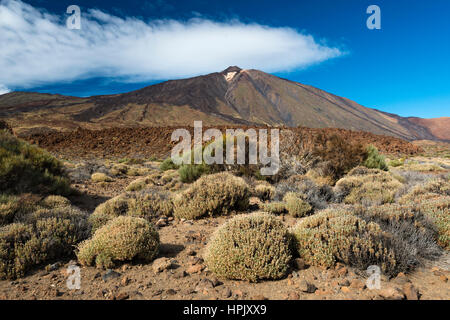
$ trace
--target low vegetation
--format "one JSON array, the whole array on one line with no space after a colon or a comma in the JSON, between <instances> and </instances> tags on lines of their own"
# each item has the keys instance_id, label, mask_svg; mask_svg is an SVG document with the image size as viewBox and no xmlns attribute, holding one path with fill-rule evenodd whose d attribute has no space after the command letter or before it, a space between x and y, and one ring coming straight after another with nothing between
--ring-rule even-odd
<instances>
[{"instance_id":1,"label":"low vegetation","mask_svg":"<svg viewBox=\"0 0 450 320\"><path fill-rule=\"evenodd\" d=\"M358 167L350 171L348 175L339 180L336 184L335 189L335 193L344 203L349 204L378 205L394 202L396 193L398 192L403 185L397 178L388 172L377 169L368 169L365 167Z\"/></svg>"},{"instance_id":2,"label":"low vegetation","mask_svg":"<svg viewBox=\"0 0 450 320\"><path fill-rule=\"evenodd\" d=\"M250 191L248 184L242 178L234 176L227 172L223 172L202 177L191 185L187 190L183 191L175 196L173 201L174 205L174 216L178 218L195 219L207 216L226 214L234 210L245 210L248 206Z\"/></svg>"},{"instance_id":3,"label":"low vegetation","mask_svg":"<svg viewBox=\"0 0 450 320\"><path fill-rule=\"evenodd\" d=\"M81 243L78 248L77 257L81 264L86 265L94 265L100 268L111 268L115 266L120 262L137 260L147 262L152 261L156 256L158 252L160 243L158 233L152 225L145 219L127 216L121 216L112 220L96 231L92 238Z\"/></svg>"},{"instance_id":4,"label":"low vegetation","mask_svg":"<svg viewBox=\"0 0 450 320\"><path fill-rule=\"evenodd\" d=\"M283 277L286 273L291 259L290 244L290 237L286 228L281 221L272 215L260 213L238 216L228 221L223 225L219 227L212 237L207 246L205 258L205 262L210 270L219 277L228 279L245 280L253 282L266 279L278 279Z\"/></svg>"},{"instance_id":5,"label":"low vegetation","mask_svg":"<svg viewBox=\"0 0 450 320\"><path fill-rule=\"evenodd\" d=\"M64 172L62 163L47 152L33 145L31 145L15 137L4 130L0 130L0 192L3 193L17 194L31 192L43 194L54 194L67 195L72 192L69 181Z\"/></svg>"}]
</instances>

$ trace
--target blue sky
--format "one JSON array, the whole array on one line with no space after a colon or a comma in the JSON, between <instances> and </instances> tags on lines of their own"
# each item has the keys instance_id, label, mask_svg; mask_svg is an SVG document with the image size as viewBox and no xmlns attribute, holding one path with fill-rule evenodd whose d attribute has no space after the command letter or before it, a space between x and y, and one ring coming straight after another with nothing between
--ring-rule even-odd
<instances>
[{"instance_id":1,"label":"blue sky","mask_svg":"<svg viewBox=\"0 0 450 320\"><path fill-rule=\"evenodd\" d=\"M80 6L82 15L90 9L97 9L114 17L131 18L148 24L155 20L176 21L189 36L198 31L198 46L206 49L199 52L185 48L179 51L179 55L193 55L183 64L185 57L178 57L178 48L172 48L168 54L164 50L160 56L147 50L155 66L139 70L147 60L139 52L140 66L127 61L102 65L102 51L95 51L95 47L100 41L103 45L107 40L92 36L90 44L86 45L96 56L88 65L78 66L76 62L86 58L86 53L72 56L73 68L64 69L62 59L54 58L47 62L43 56L38 66L28 61L21 62L32 75L17 76L17 81L6 81L14 78L15 73L22 74L20 69L10 67L12 58L34 60L28 56L15 54L12 48L4 57L11 60L3 68L12 70L3 85L9 89L57 93L79 96L116 93L133 90L163 80L223 70L229 64L243 63L242 67L255 67L292 80L311 85L355 101L363 105L404 116L435 117L450 116L450 1L444 0L425 1L399 0L392 1L338 0L297 1L287 0L239 0L215 1L211 0L99 1L69 0L51 1L24 1L41 12L44 8L49 15L61 17L60 25L66 17L65 12L69 5L76 4ZM376 3L381 9L381 30L369 30L366 26L366 7ZM238 47L223 54L224 66L212 54L203 57L201 52L217 52L221 46L233 46ZM255 31L255 38L261 39L256 43L261 54L243 46ZM103 21L113 29L117 26L132 26L137 30L143 29L139 23L126 21L113 26L111 19ZM211 23L218 41L202 41ZM230 24L235 32L241 32L243 39L229 39L222 35L230 30ZM22 25L15 19L6 27L10 30ZM133 55L117 56L113 59L134 60ZM43 74L63 70L60 76L50 77ZM189 22L193 17L202 21L194 27ZM163 59L165 55L175 63L166 66ZM2 57L1 52L8 44L2 43L0 51L0 67ZM132 77L126 72L126 68L135 70ZM48 27L47 35L58 29ZM312 37L313 43L309 42L301 36ZM57 43L64 42L64 31L61 36ZM187 63L193 68L181 71ZM93 18L98 19L98 14L90 13ZM2 39L0 34L1 42L14 41ZM238 63L231 63L234 56ZM121 48L107 44L109 48ZM83 41L76 38L69 41ZM46 36L39 43L45 42Z\"/></svg>"}]
</instances>

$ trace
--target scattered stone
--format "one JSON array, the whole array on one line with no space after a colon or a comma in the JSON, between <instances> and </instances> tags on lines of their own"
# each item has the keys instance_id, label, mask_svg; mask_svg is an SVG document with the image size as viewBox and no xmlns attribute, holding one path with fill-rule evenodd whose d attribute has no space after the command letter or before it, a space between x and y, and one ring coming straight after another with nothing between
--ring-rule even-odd
<instances>
[{"instance_id":1,"label":"scattered stone","mask_svg":"<svg viewBox=\"0 0 450 320\"><path fill-rule=\"evenodd\" d=\"M159 219L156 223L156 225L155 223L156 227L162 227L167 226L167 221L163 219Z\"/></svg>"},{"instance_id":2,"label":"scattered stone","mask_svg":"<svg viewBox=\"0 0 450 320\"><path fill-rule=\"evenodd\" d=\"M314 293L317 289L317 288L314 284L310 283L305 280L302 280L299 284L299 290L301 290L303 292L310 293Z\"/></svg>"},{"instance_id":3,"label":"scattered stone","mask_svg":"<svg viewBox=\"0 0 450 320\"><path fill-rule=\"evenodd\" d=\"M243 293L241 290L234 290L233 292L233 296L238 297L243 297L244 294Z\"/></svg>"},{"instance_id":4,"label":"scattered stone","mask_svg":"<svg viewBox=\"0 0 450 320\"><path fill-rule=\"evenodd\" d=\"M261 295L257 295L251 298L253 299L250 300L260 300L260 301L264 300L268 300L265 296Z\"/></svg>"},{"instance_id":5,"label":"scattered stone","mask_svg":"<svg viewBox=\"0 0 450 320\"><path fill-rule=\"evenodd\" d=\"M129 298L129 295L126 293L120 293L118 294L114 296L113 295L113 300L125 300Z\"/></svg>"},{"instance_id":6,"label":"scattered stone","mask_svg":"<svg viewBox=\"0 0 450 320\"><path fill-rule=\"evenodd\" d=\"M113 270L109 269L108 268L106 272L102 277L102 278L105 282L110 280L113 279L117 278L121 276L121 274Z\"/></svg>"},{"instance_id":7,"label":"scattered stone","mask_svg":"<svg viewBox=\"0 0 450 320\"><path fill-rule=\"evenodd\" d=\"M195 264L197 265L192 265L186 269L186 273L190 274L199 273L203 270L204 266L200 264Z\"/></svg>"},{"instance_id":8,"label":"scattered stone","mask_svg":"<svg viewBox=\"0 0 450 320\"><path fill-rule=\"evenodd\" d=\"M158 273L171 268L172 266L172 262L169 258L163 257L155 260L154 261L152 265L152 268L155 273Z\"/></svg>"},{"instance_id":9,"label":"scattered stone","mask_svg":"<svg viewBox=\"0 0 450 320\"><path fill-rule=\"evenodd\" d=\"M186 271L182 270L179 270L173 273L173 277L176 279L180 279L186 277L187 275Z\"/></svg>"},{"instance_id":10,"label":"scattered stone","mask_svg":"<svg viewBox=\"0 0 450 320\"><path fill-rule=\"evenodd\" d=\"M350 293L352 290L347 286L343 286L345 287L341 287L341 291L344 293Z\"/></svg>"},{"instance_id":11,"label":"scattered stone","mask_svg":"<svg viewBox=\"0 0 450 320\"><path fill-rule=\"evenodd\" d=\"M381 297L387 300L402 300L405 298L404 294L400 289L392 287L387 287L389 288L382 289L378 292Z\"/></svg>"},{"instance_id":12,"label":"scattered stone","mask_svg":"<svg viewBox=\"0 0 450 320\"><path fill-rule=\"evenodd\" d=\"M203 263L203 259L195 256L190 256L189 259L189 264L192 265L196 265L202 263Z\"/></svg>"},{"instance_id":13,"label":"scattered stone","mask_svg":"<svg viewBox=\"0 0 450 320\"><path fill-rule=\"evenodd\" d=\"M210 280L206 278L204 278L198 283L194 290L196 292L201 292L208 291L213 288L214 288L214 283Z\"/></svg>"},{"instance_id":14,"label":"scattered stone","mask_svg":"<svg viewBox=\"0 0 450 320\"><path fill-rule=\"evenodd\" d=\"M347 275L348 271L347 267L344 266L337 270L337 272L340 276L344 276Z\"/></svg>"},{"instance_id":15,"label":"scattered stone","mask_svg":"<svg viewBox=\"0 0 450 320\"><path fill-rule=\"evenodd\" d=\"M288 300L300 300L300 295L296 292L290 292L289 294L288 292L287 299Z\"/></svg>"},{"instance_id":16,"label":"scattered stone","mask_svg":"<svg viewBox=\"0 0 450 320\"><path fill-rule=\"evenodd\" d=\"M351 285L350 281L347 279L344 280L339 282L338 282L340 286L347 287Z\"/></svg>"},{"instance_id":17,"label":"scattered stone","mask_svg":"<svg viewBox=\"0 0 450 320\"><path fill-rule=\"evenodd\" d=\"M195 250L191 249L188 249L187 254L189 256L195 256L197 254Z\"/></svg>"},{"instance_id":18,"label":"scattered stone","mask_svg":"<svg viewBox=\"0 0 450 320\"><path fill-rule=\"evenodd\" d=\"M353 279L350 284L350 287L356 289L364 289L366 286L364 282L358 279Z\"/></svg>"},{"instance_id":19,"label":"scattered stone","mask_svg":"<svg viewBox=\"0 0 450 320\"><path fill-rule=\"evenodd\" d=\"M232 293L230 289L226 287L222 290L222 294L224 298L228 298L232 296Z\"/></svg>"},{"instance_id":20,"label":"scattered stone","mask_svg":"<svg viewBox=\"0 0 450 320\"><path fill-rule=\"evenodd\" d=\"M177 291L173 289L170 289L166 290L166 293L169 295L174 295L178 292Z\"/></svg>"},{"instance_id":21,"label":"scattered stone","mask_svg":"<svg viewBox=\"0 0 450 320\"><path fill-rule=\"evenodd\" d=\"M409 300L418 300L419 298L419 294L416 288L410 283L406 283L403 287L403 291L408 301Z\"/></svg>"},{"instance_id":22,"label":"scattered stone","mask_svg":"<svg viewBox=\"0 0 450 320\"><path fill-rule=\"evenodd\" d=\"M121 283L122 286L127 286L129 284L130 280L127 276L126 276L122 278Z\"/></svg>"}]
</instances>

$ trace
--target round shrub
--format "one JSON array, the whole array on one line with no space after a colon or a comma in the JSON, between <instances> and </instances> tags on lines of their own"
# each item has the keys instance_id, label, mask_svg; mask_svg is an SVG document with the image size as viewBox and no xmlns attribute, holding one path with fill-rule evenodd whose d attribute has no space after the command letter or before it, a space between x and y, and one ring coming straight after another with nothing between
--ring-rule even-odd
<instances>
[{"instance_id":1,"label":"round shrub","mask_svg":"<svg viewBox=\"0 0 450 320\"><path fill-rule=\"evenodd\" d=\"M218 228L207 245L205 257L205 261L209 269L218 276L222 278L241 280L245 280L253 282L265 279L279 279L285 275L291 258L290 245L290 237L288 231L285 227L282 222L272 215L264 213L255 213L257 214L243 215L234 217Z\"/></svg>"},{"instance_id":2,"label":"round shrub","mask_svg":"<svg viewBox=\"0 0 450 320\"><path fill-rule=\"evenodd\" d=\"M77 257L81 264L86 265L95 265L100 268L111 268L115 266L117 262L130 261L135 259L150 262L155 258L158 252L160 243L158 233L153 226L145 219L127 216L122 216L114 219L109 222L104 226L97 230L92 238L81 243L78 248Z\"/></svg>"},{"instance_id":3,"label":"round shrub","mask_svg":"<svg viewBox=\"0 0 450 320\"><path fill-rule=\"evenodd\" d=\"M247 184L242 178L236 177L226 171L220 173L204 176L191 185L188 189L176 195L173 201L174 205L174 216L178 218L193 219L200 218L207 215L211 216L215 215L226 214L233 210L245 210L248 206L250 192Z\"/></svg>"},{"instance_id":4,"label":"round shrub","mask_svg":"<svg viewBox=\"0 0 450 320\"><path fill-rule=\"evenodd\" d=\"M304 259L307 264L321 266L332 267L338 262L364 269L371 265L378 265L385 274L395 274L402 270L403 264L397 262L400 258L394 250L391 244L390 235L384 232L377 223L372 222L368 222L356 216L351 212L343 210L325 210L312 216L307 217L299 221L292 230L300 257Z\"/></svg>"},{"instance_id":5,"label":"round shrub","mask_svg":"<svg viewBox=\"0 0 450 320\"><path fill-rule=\"evenodd\" d=\"M113 180L112 178L108 176L104 173L96 172L98 173L93 173L91 176L91 180L95 182L112 182Z\"/></svg>"},{"instance_id":6,"label":"round shrub","mask_svg":"<svg viewBox=\"0 0 450 320\"><path fill-rule=\"evenodd\" d=\"M274 201L276 202L264 203L260 204L259 206L262 211L272 214L276 214L276 215L285 213L286 211L286 206L284 202Z\"/></svg>"},{"instance_id":7,"label":"round shrub","mask_svg":"<svg viewBox=\"0 0 450 320\"><path fill-rule=\"evenodd\" d=\"M89 222L91 223L93 231L97 230L99 228L105 224L110 220L116 217L121 216L126 214L129 208L128 199L121 195L110 199L103 203L98 206L94 211L89 218Z\"/></svg>"},{"instance_id":8,"label":"round shrub","mask_svg":"<svg viewBox=\"0 0 450 320\"><path fill-rule=\"evenodd\" d=\"M173 212L173 206L171 198L169 192L157 190L156 188L148 188L150 189L142 190L141 192L130 195L130 199L128 200L128 204L129 208L127 213L128 215L146 218L147 220L151 221L161 216L171 216Z\"/></svg>"},{"instance_id":9,"label":"round shrub","mask_svg":"<svg viewBox=\"0 0 450 320\"><path fill-rule=\"evenodd\" d=\"M291 192L289 192L284 196L283 200L285 203L285 207L289 214L294 217L301 217L305 216L311 212L312 211L312 207L295 193Z\"/></svg>"},{"instance_id":10,"label":"round shrub","mask_svg":"<svg viewBox=\"0 0 450 320\"><path fill-rule=\"evenodd\" d=\"M370 169L356 168L349 173L349 174L338 181L334 189L337 198L347 204L380 205L386 203L390 203L394 202L396 193L403 187L403 184L398 180L391 173L377 169Z\"/></svg>"},{"instance_id":11,"label":"round shrub","mask_svg":"<svg viewBox=\"0 0 450 320\"><path fill-rule=\"evenodd\" d=\"M254 188L254 192L255 196L259 198L264 201L273 199L275 195L275 187L272 186L268 183L258 183Z\"/></svg>"},{"instance_id":12,"label":"round shrub","mask_svg":"<svg viewBox=\"0 0 450 320\"><path fill-rule=\"evenodd\" d=\"M66 198L62 196L52 195L50 195L43 199L41 203L44 207L50 208L65 207L71 206L71 201Z\"/></svg>"}]
</instances>

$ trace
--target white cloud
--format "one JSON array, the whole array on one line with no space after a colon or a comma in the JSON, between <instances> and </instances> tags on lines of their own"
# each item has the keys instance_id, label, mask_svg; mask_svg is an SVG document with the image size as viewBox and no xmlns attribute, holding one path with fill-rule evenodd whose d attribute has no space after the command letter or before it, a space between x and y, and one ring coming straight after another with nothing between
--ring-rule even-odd
<instances>
[{"instance_id":1,"label":"white cloud","mask_svg":"<svg viewBox=\"0 0 450 320\"><path fill-rule=\"evenodd\" d=\"M222 70L230 65L263 70L267 72L288 71L296 68L300 68L338 56L342 54L341 50L318 44L311 35L302 34L291 28L277 28L254 24L245 24L236 20L225 22L219 22L198 18L183 22L172 20L162 20L146 22L135 18L121 18L96 10L82 11L82 30L70 30L66 28L64 15L57 16L19 1L11 0L2 0L0 4L0 84L10 88L19 87L30 87L47 83L87 78L94 76L119 77L125 81L152 80L184 77Z\"/></svg>"},{"instance_id":2,"label":"white cloud","mask_svg":"<svg viewBox=\"0 0 450 320\"><path fill-rule=\"evenodd\" d=\"M10 92L12 90L9 90L6 86L2 85L0 85L0 95L5 94Z\"/></svg>"}]
</instances>

